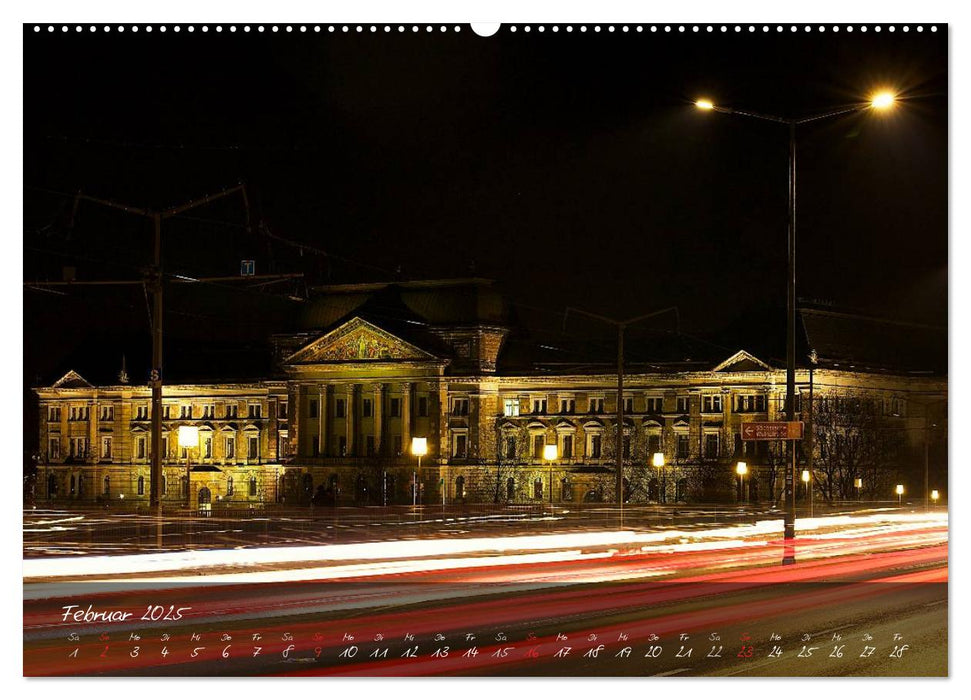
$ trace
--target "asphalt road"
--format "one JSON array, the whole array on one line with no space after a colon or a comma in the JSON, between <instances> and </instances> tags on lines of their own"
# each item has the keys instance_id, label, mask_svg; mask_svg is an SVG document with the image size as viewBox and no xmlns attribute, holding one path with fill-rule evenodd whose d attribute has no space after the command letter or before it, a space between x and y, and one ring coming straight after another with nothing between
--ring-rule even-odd
<instances>
[{"instance_id":1,"label":"asphalt road","mask_svg":"<svg viewBox=\"0 0 971 700\"><path fill-rule=\"evenodd\" d=\"M519 562L511 553L461 566L450 560L429 560L410 570L363 568L353 576L263 583L219 583L216 578L196 574L173 581L122 582L124 589L100 594L99 584L80 584L53 597L42 593L24 602L25 672L29 675L249 675L706 676L934 676L947 675L947 528L889 523L824 533L797 541L795 565L782 566L783 542L772 541L712 549L690 545L665 551L563 552L549 561ZM135 611L128 621L84 623L62 620L63 605ZM180 620L140 621L159 604L165 614L186 607Z\"/></svg>"},{"instance_id":2,"label":"asphalt road","mask_svg":"<svg viewBox=\"0 0 971 700\"><path fill-rule=\"evenodd\" d=\"M272 546L302 546L353 542L569 533L624 527L637 530L701 528L782 518L782 512L767 505L741 506L712 505L674 506L627 506L623 509L605 505L578 504L571 508L544 505L499 507L481 506L443 509L437 506L418 509L407 507L271 509L264 512L243 510L209 518L169 511L161 520L145 514L114 512L94 508L69 510L36 508L23 511L24 558L102 554L106 555L218 548L246 548ZM816 507L816 515L887 510L887 504ZM899 512L917 512L905 506Z\"/></svg>"}]
</instances>

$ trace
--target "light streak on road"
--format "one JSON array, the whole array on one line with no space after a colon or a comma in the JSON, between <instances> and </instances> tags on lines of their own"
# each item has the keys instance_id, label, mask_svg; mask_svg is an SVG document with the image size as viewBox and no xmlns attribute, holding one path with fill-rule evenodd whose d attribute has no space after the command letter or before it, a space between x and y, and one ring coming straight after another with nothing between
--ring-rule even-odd
<instances>
[{"instance_id":1,"label":"light streak on road","mask_svg":"<svg viewBox=\"0 0 971 700\"><path fill-rule=\"evenodd\" d=\"M618 555L651 551L651 547L662 546L669 553L725 548L725 541L732 546L761 547L767 539L782 534L782 520L767 520L749 524L703 530L613 531L483 538L416 540L346 544L219 550L199 550L133 555L37 558L23 561L23 574L26 580L143 574L184 571L194 573L222 568L235 575L248 569L285 565L295 569L301 563L382 562L407 560L432 571L437 569L436 559L475 555L482 565L503 566L505 556L555 551L563 562L585 557L593 550L616 550ZM947 513L881 513L856 516L835 516L799 520L799 535L824 539L827 534L819 531L837 529L844 539L855 537L854 532L889 534L901 534L929 528L942 530L946 539ZM320 578L319 567L311 567L308 578Z\"/></svg>"}]
</instances>

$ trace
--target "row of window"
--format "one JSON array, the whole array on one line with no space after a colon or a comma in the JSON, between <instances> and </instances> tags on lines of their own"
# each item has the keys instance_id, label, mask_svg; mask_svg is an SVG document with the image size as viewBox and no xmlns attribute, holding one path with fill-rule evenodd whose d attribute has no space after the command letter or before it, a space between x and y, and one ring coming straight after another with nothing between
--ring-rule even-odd
<instances>
[{"instance_id":1,"label":"row of window","mask_svg":"<svg viewBox=\"0 0 971 700\"><path fill-rule=\"evenodd\" d=\"M85 459L89 458L90 444L89 438L70 438L69 443L69 459ZM148 448L149 442L148 438L139 436L134 439L134 458L139 459L146 459L149 452ZM247 459L258 459L260 455L260 443L258 435L246 438L247 452ZM61 438L49 438L48 456L50 461L55 461L61 459ZM234 436L225 437L223 457L227 459L234 459L236 455L236 446L237 440ZM203 437L200 447L200 456L204 459L213 459L213 437ZM100 459L108 459L112 457L113 437L102 437ZM162 437L162 455L170 456L168 448L168 438ZM181 459L187 459L189 455L187 447L181 447Z\"/></svg>"},{"instance_id":2,"label":"row of window","mask_svg":"<svg viewBox=\"0 0 971 700\"><path fill-rule=\"evenodd\" d=\"M363 447L365 456L375 456L377 453L377 445L374 435L365 435ZM391 455L400 456L404 454L403 447L403 440L401 435L391 435ZM347 439L345 435L336 435L335 456L347 456ZM312 436L310 441L311 457L319 457L321 454L321 445L318 436Z\"/></svg>"},{"instance_id":3,"label":"row of window","mask_svg":"<svg viewBox=\"0 0 971 700\"><path fill-rule=\"evenodd\" d=\"M734 411L739 412L767 412L768 398L765 394L750 394L734 396ZM724 409L724 396L720 394L702 395L701 413L721 413ZM514 417L521 415L522 405L519 398L508 398L503 400L503 416ZM605 414L605 399L601 397L592 397L587 399L587 414ZM663 397L646 397L645 412L653 415L663 413ZM576 414L577 406L575 398L560 398L558 404L558 414ZM530 403L530 414L548 414L548 398L531 398ZM689 396L677 396L676 401L676 412L680 414L689 414ZM625 397L624 402L624 412L630 414L634 413L634 397ZM463 402L467 413L467 399L453 399L453 414L458 414L454 408L459 402Z\"/></svg>"},{"instance_id":4,"label":"row of window","mask_svg":"<svg viewBox=\"0 0 971 700\"><path fill-rule=\"evenodd\" d=\"M192 419L198 417L204 419L216 419L215 404L206 404L201 407L201 415L196 417L193 405L183 404L178 406L178 419ZM90 406L68 406L68 418L72 421L85 421L90 419ZM148 420L150 416L150 407L146 403L134 406L134 420ZM114 421L115 414L113 405L105 405L100 407L99 417L101 421ZM263 418L263 405L255 403L248 405L247 417L252 418ZM234 419L239 417L239 404L225 404L224 418ZM48 406L48 422L57 422L61 421L61 406ZM173 412L171 403L162 407L163 419L173 419ZM287 418L287 404L279 403L279 418Z\"/></svg>"},{"instance_id":5,"label":"row of window","mask_svg":"<svg viewBox=\"0 0 971 700\"><path fill-rule=\"evenodd\" d=\"M82 474L76 477L72 474L69 481L69 492L71 496L84 496L86 478ZM48 497L55 497L58 492L58 480L52 473L48 480ZM139 476L136 483L136 492L138 496L146 496L147 479L143 476ZM111 478L107 474L102 481L102 495L107 497L111 495ZM252 497L257 496L257 480L254 475L248 479L248 495ZM188 496L188 478L183 475L180 479L180 490L182 498ZM231 476L227 478L226 493L228 497L236 495L234 480ZM168 495L168 478L163 474L161 491L162 495Z\"/></svg>"},{"instance_id":6,"label":"row of window","mask_svg":"<svg viewBox=\"0 0 971 700\"><path fill-rule=\"evenodd\" d=\"M389 411L388 415L392 418L400 418L402 414L402 399L398 397L391 397L389 401ZM365 418L374 417L374 403L372 398L363 398L361 402L361 416ZM345 418L347 413L347 402L345 398L335 398L334 414L335 418ZM422 417L428 417L428 402L427 397L417 397L417 416ZM308 399L308 418L315 419L319 417L319 399ZM467 416L468 404L466 399L465 410Z\"/></svg>"},{"instance_id":7,"label":"row of window","mask_svg":"<svg viewBox=\"0 0 971 700\"><path fill-rule=\"evenodd\" d=\"M503 400L503 415L507 417L515 417L521 415L521 401L517 398L508 398ZM587 400L587 413L594 414L605 414L605 397L592 397ZM548 414L548 398L532 398L530 402L530 414ZM576 398L561 398L558 405L559 409L558 414L575 414L577 410ZM647 397L646 402L646 413L663 413L663 399L659 397ZM718 401L706 403L703 409L706 412L721 412L721 396L713 396ZM677 397L677 412L685 414L689 412L689 397ZM626 397L624 403L624 411L629 414L634 412L634 397Z\"/></svg>"},{"instance_id":8,"label":"row of window","mask_svg":"<svg viewBox=\"0 0 971 700\"><path fill-rule=\"evenodd\" d=\"M528 449L516 436L508 435L504 437L501 449L502 457L509 460L526 459L540 460L544 458L544 449L548 441L544 434L531 435ZM583 456L592 459L600 459L604 457L604 436L598 432L586 435L586 448ZM721 437L719 433L712 432L703 434L702 453L705 457L718 457L721 453ZM571 459L582 456L575 453L575 437L571 435L562 435L558 437L557 448L558 459ZM451 457L461 459L467 457L468 438L466 434L461 432L453 432L452 437ZM690 455L690 436L686 433L676 433L675 438L675 457L687 459ZM662 451L661 438L660 434L648 434L647 439L646 454L650 455ZM625 436L623 446L624 458L630 458L631 452L630 436ZM735 450L739 453L745 451L740 435L736 435Z\"/></svg>"}]
</instances>

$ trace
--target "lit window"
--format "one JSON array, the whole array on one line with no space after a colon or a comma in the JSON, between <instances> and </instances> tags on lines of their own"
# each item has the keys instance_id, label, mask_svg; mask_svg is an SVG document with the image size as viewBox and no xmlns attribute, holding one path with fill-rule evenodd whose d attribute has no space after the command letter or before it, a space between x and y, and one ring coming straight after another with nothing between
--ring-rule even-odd
<instances>
[{"instance_id":1,"label":"lit window","mask_svg":"<svg viewBox=\"0 0 971 700\"><path fill-rule=\"evenodd\" d=\"M506 398L503 403L503 414L507 417L517 417L520 413L520 404L518 399L514 398Z\"/></svg>"}]
</instances>

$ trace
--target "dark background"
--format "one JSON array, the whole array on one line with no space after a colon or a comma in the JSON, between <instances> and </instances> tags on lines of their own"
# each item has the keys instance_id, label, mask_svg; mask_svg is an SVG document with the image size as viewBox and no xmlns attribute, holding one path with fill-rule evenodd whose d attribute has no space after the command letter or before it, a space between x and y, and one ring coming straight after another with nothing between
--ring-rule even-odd
<instances>
[{"instance_id":1,"label":"dark background","mask_svg":"<svg viewBox=\"0 0 971 700\"><path fill-rule=\"evenodd\" d=\"M655 33L536 30L480 38L470 30L383 32L249 32L158 32L35 32L27 25L24 44L25 282L61 279L69 266L78 280L138 278L151 255L151 222L84 203L73 209L75 191L145 207L165 207L245 181L250 209L236 196L165 222L164 264L167 272L195 275L238 275L240 258L256 258L258 272L304 272L305 281L245 289L235 284L192 285L166 292L166 357L183 347L218 346L235 351L265 345L266 333L282 330L308 284L474 276L494 278L531 325L559 327L566 305L621 317L677 305L683 332L780 357L785 331L786 127L694 109L691 102L702 95L724 105L790 116L807 115L866 99L877 88L893 88L902 100L891 113L863 112L799 127L798 295L804 303L935 325L947 323L947 31L798 32ZM148 349L147 303L141 287L38 289L25 288L25 385L48 383L95 352L115 367L126 352L133 383L144 381Z\"/></svg>"}]
</instances>

